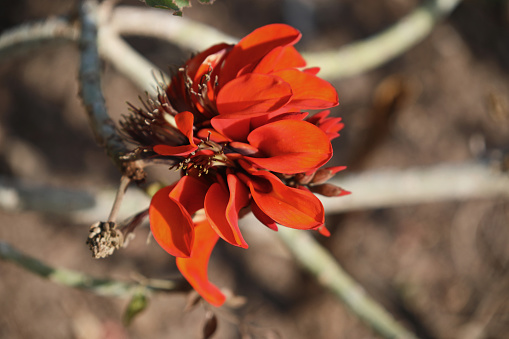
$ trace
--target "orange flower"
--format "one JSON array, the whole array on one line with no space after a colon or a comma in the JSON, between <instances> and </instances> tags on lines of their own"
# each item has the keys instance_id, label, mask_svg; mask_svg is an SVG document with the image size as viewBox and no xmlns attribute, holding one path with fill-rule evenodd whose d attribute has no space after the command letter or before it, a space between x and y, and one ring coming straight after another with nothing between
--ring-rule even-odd
<instances>
[{"instance_id":1,"label":"orange flower","mask_svg":"<svg viewBox=\"0 0 509 339\"><path fill-rule=\"evenodd\" d=\"M158 102L151 101L142 109L133 108L133 114L125 119L122 124L125 133L141 146L135 151L154 158L170 161L184 174L178 182L160 190L153 196L149 210L151 230L158 244L169 253L177 257L177 266L189 283L211 304L218 306L224 302L224 295L207 279L207 267L211 252L219 237L238 247L248 248L238 225L239 217L250 210L261 222L272 229L277 230L277 224L298 229L316 229L325 234L323 205L312 192L340 195L349 193L339 188L331 189L324 182L343 167L320 169L332 156L331 141L343 126L339 118L329 118L327 110L308 118L304 110L329 108L338 105L337 93L329 83L316 76L318 68L305 69L306 63L293 46L300 38L300 33L292 27L281 24L273 24L257 29L233 46L225 44L216 45L190 59L173 77L170 85L158 97Z\"/></svg>"}]
</instances>

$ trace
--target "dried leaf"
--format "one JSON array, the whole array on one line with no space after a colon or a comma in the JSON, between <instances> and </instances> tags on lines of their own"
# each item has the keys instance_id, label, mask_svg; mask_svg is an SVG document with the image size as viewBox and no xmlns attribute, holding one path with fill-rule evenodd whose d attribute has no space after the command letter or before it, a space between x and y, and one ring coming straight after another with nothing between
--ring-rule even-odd
<instances>
[{"instance_id":1,"label":"dried leaf","mask_svg":"<svg viewBox=\"0 0 509 339\"><path fill-rule=\"evenodd\" d=\"M184 312L188 312L194 309L198 304L201 299L202 301L202 298L199 293L194 290L191 290L188 294L186 300L186 304L184 308Z\"/></svg>"},{"instance_id":2,"label":"dried leaf","mask_svg":"<svg viewBox=\"0 0 509 339\"><path fill-rule=\"evenodd\" d=\"M218 323L216 315L211 311L207 311L206 316L206 320L203 329L203 339L207 339L211 338L214 334L216 332Z\"/></svg>"}]
</instances>

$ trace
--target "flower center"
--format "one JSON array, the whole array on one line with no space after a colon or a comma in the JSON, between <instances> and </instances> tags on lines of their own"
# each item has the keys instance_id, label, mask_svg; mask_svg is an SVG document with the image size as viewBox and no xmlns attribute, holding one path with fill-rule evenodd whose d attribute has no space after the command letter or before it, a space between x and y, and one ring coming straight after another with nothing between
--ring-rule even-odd
<instances>
[{"instance_id":1,"label":"flower center","mask_svg":"<svg viewBox=\"0 0 509 339\"><path fill-rule=\"evenodd\" d=\"M233 161L226 156L224 152L224 145L219 144L209 140L202 140L198 145L198 149L190 154L182 161L175 166L174 166L176 170L183 170L187 176L191 171L199 176L209 173L210 170L216 167L222 166L233 167L234 165Z\"/></svg>"}]
</instances>

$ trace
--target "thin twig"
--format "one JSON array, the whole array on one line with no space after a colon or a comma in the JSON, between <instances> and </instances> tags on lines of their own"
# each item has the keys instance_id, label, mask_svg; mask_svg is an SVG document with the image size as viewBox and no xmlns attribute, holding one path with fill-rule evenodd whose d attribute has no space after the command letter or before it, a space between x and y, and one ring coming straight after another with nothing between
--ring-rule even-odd
<instances>
[{"instance_id":1,"label":"thin twig","mask_svg":"<svg viewBox=\"0 0 509 339\"><path fill-rule=\"evenodd\" d=\"M319 283L331 291L342 300L349 309L381 335L386 338L410 339L414 339L417 337L407 330L394 320L392 316L375 301L369 297L359 284L358 284L346 273L332 256L307 232L284 227L280 227L278 234L280 238L302 266L315 276Z\"/></svg>"},{"instance_id":2,"label":"thin twig","mask_svg":"<svg viewBox=\"0 0 509 339\"><path fill-rule=\"evenodd\" d=\"M124 282L113 280L95 278L80 272L59 268L52 267L40 261L17 250L8 243L0 241L0 260L10 261L23 268L33 273L56 283L70 287L88 290L100 295L120 297L128 297L141 288L144 288L153 291L159 291L163 292L174 291L179 291L187 289L186 284L180 282L165 280L156 280L144 279L139 283Z\"/></svg>"},{"instance_id":3,"label":"thin twig","mask_svg":"<svg viewBox=\"0 0 509 339\"><path fill-rule=\"evenodd\" d=\"M108 222L115 222L120 208L124 198L126 191L128 187L131 182L131 180L128 176L122 175L120 184L116 194L115 198L110 214L108 218Z\"/></svg>"}]
</instances>

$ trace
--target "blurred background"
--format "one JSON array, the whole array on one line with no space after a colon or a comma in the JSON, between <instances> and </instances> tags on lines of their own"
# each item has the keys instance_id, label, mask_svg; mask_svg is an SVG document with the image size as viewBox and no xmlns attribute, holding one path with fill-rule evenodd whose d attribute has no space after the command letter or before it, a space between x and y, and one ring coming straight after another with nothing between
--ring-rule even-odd
<instances>
[{"instance_id":1,"label":"blurred background","mask_svg":"<svg viewBox=\"0 0 509 339\"><path fill-rule=\"evenodd\" d=\"M334 165L347 165L350 173L386 168L396 169L486 159L509 148L509 2L504 0L466 0L421 43L380 68L346 79L330 79L339 92L340 106L333 109L333 115L343 117L346 127L334 144ZM507 338L509 327L509 205L507 199L426 203L421 205L328 215L327 222L332 237L318 239L356 280L404 324L423 338L455 338L470 339ZM27 182L95 192L118 185L120 173L95 143L78 95L77 74L79 54L76 44L60 43L41 47L0 61L0 179L6 182L21 179ZM249 251L221 244L213 254L209 270L212 281L247 298L247 304L234 311L218 310L219 328L215 338L378 338L314 280L300 269L268 229L247 240ZM188 298L183 294L156 294L150 300L149 307L126 328L121 321L127 301L53 284L10 263L0 262L0 338L87 338L200 338L207 311L200 307L183 313ZM283 21L300 29L305 34L297 48L308 53L337 47L378 33L420 5L422 1L384 0L218 0L211 7L197 4L184 10L184 16L240 38L261 25ZM178 275L173 259L153 242L146 245L148 228L138 228L133 244L104 260L93 259L85 242L90 226L48 213L0 210L0 239L53 266L79 270L92 275L131 280L140 274L153 278L172 278ZM75 15L77 0L22 0L1 2L0 32L22 23L60 15ZM127 112L126 101L137 103L140 91L110 65L104 63L103 86L110 114L116 118ZM192 52L156 39L128 38L130 44L162 69L182 63ZM125 1L121 5L145 6L137 0ZM168 20L180 20L168 14Z\"/></svg>"}]
</instances>

